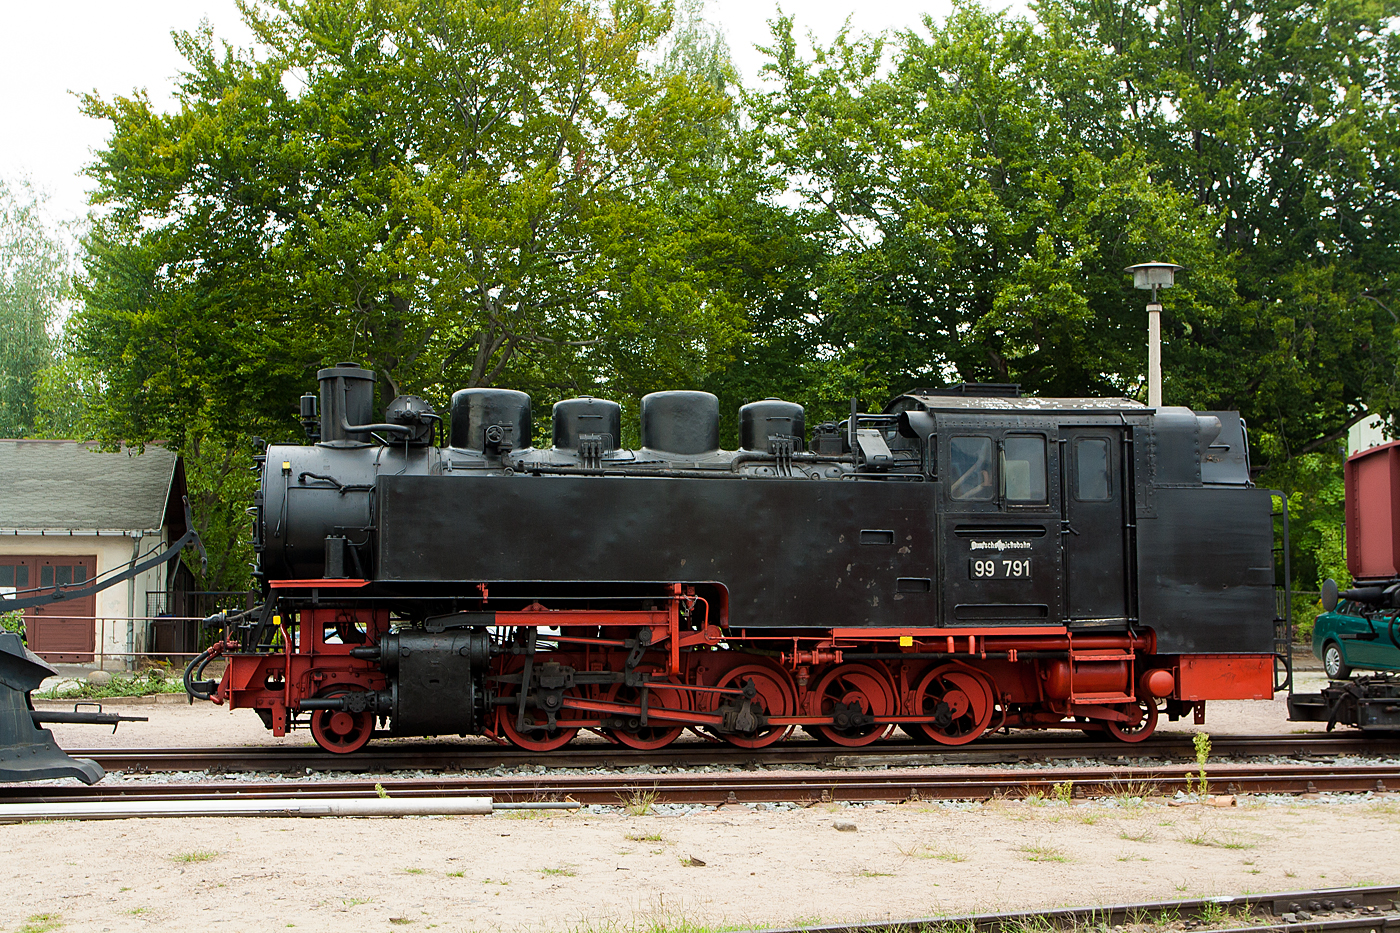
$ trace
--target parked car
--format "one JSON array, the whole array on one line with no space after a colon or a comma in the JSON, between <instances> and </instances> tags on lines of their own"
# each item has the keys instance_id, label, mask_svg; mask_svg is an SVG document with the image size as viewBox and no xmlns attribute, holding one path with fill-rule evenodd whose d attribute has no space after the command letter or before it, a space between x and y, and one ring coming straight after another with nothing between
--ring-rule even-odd
<instances>
[{"instance_id":1,"label":"parked car","mask_svg":"<svg viewBox=\"0 0 1400 933\"><path fill-rule=\"evenodd\" d=\"M1400 671L1400 618L1373 617L1369 619L1362 615L1362 607L1350 600L1341 600L1333 611L1321 613L1317 618L1313 634L1312 650L1321 661L1329 678L1334 680L1347 679L1353 670Z\"/></svg>"}]
</instances>

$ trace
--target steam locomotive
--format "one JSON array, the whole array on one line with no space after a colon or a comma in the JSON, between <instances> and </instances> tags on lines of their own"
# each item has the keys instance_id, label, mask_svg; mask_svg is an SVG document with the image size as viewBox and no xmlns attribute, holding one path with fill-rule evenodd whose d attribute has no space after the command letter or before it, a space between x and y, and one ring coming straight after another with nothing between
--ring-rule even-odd
<instances>
[{"instance_id":1,"label":"steam locomotive","mask_svg":"<svg viewBox=\"0 0 1400 933\"><path fill-rule=\"evenodd\" d=\"M319 371L319 392L301 399L310 443L267 447L253 510L260 607L215 618L222 635L185 673L191 696L254 711L276 736L307 725L323 749L348 754L376 735L482 735L544 753L588 729L629 748L661 748L687 730L747 748L766 747L799 727L824 742L860 747L901 730L917 741L957 746L1001 728L1073 728L1141 742L1164 716L1203 719L1208 700L1268 698L1286 682L1274 579L1274 522L1270 494L1250 483L1247 428L1237 413L1146 407L1132 400L1023 398L1016 386L979 384L909 391L883 409L807 429L802 406L770 398L739 408L739 450L720 449L718 400L704 391L661 391L640 400L640 447L622 447L622 407L601 398L571 398L552 406L552 446L535 448L530 397L515 390L476 387L454 393L447 422L421 398L396 397L375 422L373 374L349 362ZM200 679L217 656L227 660L221 679Z\"/></svg>"}]
</instances>

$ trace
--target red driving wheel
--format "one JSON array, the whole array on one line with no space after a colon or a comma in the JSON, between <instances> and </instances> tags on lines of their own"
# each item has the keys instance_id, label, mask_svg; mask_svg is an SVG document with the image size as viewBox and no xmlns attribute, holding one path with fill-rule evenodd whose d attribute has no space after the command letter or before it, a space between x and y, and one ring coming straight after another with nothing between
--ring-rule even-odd
<instances>
[{"instance_id":1,"label":"red driving wheel","mask_svg":"<svg viewBox=\"0 0 1400 933\"><path fill-rule=\"evenodd\" d=\"M940 744L959 745L973 741L985 731L994 713L995 695L991 682L980 672L957 664L949 664L936 668L925 675L915 691L913 715L933 717L934 722L917 723L916 727L928 738Z\"/></svg>"},{"instance_id":2,"label":"red driving wheel","mask_svg":"<svg viewBox=\"0 0 1400 933\"><path fill-rule=\"evenodd\" d=\"M755 660L737 665L719 677L716 686L733 689L741 689L751 680L756 690L751 706L766 716L793 716L796 709L796 691L786 672L781 669ZM788 725L760 729L751 733L728 732L716 733L725 741L742 748L763 748L780 741L792 730ZM714 712L725 702L734 700L733 695L705 693L701 695L707 712Z\"/></svg>"},{"instance_id":3,"label":"red driving wheel","mask_svg":"<svg viewBox=\"0 0 1400 933\"><path fill-rule=\"evenodd\" d=\"M836 744L849 747L863 746L877 741L891 730L888 724L862 722L851 724L846 719L870 717L881 718L894 716L897 707L895 687L885 670L874 665L859 663L837 665L827 672L808 695L809 716L834 716L833 724L816 727L822 737Z\"/></svg>"},{"instance_id":4,"label":"red driving wheel","mask_svg":"<svg viewBox=\"0 0 1400 933\"><path fill-rule=\"evenodd\" d=\"M1141 698L1136 703L1123 706L1121 710L1131 718L1135 713L1137 718L1126 721L1114 720L1105 720L1103 724L1110 735L1123 742L1132 743L1142 742L1154 732L1159 720L1159 711L1155 701L1149 698Z\"/></svg>"},{"instance_id":5,"label":"red driving wheel","mask_svg":"<svg viewBox=\"0 0 1400 933\"><path fill-rule=\"evenodd\" d=\"M548 752L561 747L571 741L578 732L578 727L569 727L569 720L583 718L583 714L576 710L560 707L555 714L555 722L551 725L546 711L534 705L528 706L523 717L524 727L520 727L521 718L513 696L520 690L518 684L502 684L499 696L512 701L496 705L496 734L505 738L512 744L522 749L539 752ZM564 691L565 696L576 697L581 696L576 687ZM515 670L506 673L518 673L521 669L518 665Z\"/></svg>"},{"instance_id":6,"label":"red driving wheel","mask_svg":"<svg viewBox=\"0 0 1400 933\"><path fill-rule=\"evenodd\" d=\"M684 731L685 726L664 720L649 720L646 726L641 725L639 717L628 717L627 727L609 730L609 735L625 746L640 749L658 749L670 744ZM664 687L658 688L653 687L647 690L649 711L659 708L675 710L686 709L684 691ZM639 689L621 684L612 684L604 697L607 701L639 706L641 693Z\"/></svg>"},{"instance_id":7,"label":"red driving wheel","mask_svg":"<svg viewBox=\"0 0 1400 933\"><path fill-rule=\"evenodd\" d=\"M325 750L337 754L348 754L359 750L367 744L373 733L374 713L370 711L352 712L341 710L314 710L311 715L311 729L313 737L319 746ZM339 688L325 692L320 698L332 698L350 693L349 689Z\"/></svg>"}]
</instances>

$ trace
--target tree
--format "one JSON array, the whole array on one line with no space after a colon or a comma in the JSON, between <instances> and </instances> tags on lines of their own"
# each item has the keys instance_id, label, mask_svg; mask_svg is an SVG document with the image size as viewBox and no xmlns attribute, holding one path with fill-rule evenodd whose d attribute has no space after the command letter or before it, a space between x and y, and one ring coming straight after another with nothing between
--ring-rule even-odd
<instances>
[{"instance_id":1,"label":"tree","mask_svg":"<svg viewBox=\"0 0 1400 933\"><path fill-rule=\"evenodd\" d=\"M1179 313L1194 321L1217 320L1230 296L1229 271L1215 243L1216 217L1157 176L1142 147L1100 125L1119 104L1112 85L1104 80L1100 57L1062 33L963 3L941 26L926 18L923 30L902 33L893 41L842 34L806 61L794 43L790 19L776 22L768 70L778 87L754 98L754 111L774 160L785 168L829 257L814 274L819 310L806 327L815 348L812 398L822 407L855 393L878 401L918 384L970 381L1020 382L1029 392L1051 395L1138 394L1145 358L1139 302L1129 302L1123 267L1161 248L1191 264L1196 274L1173 297Z\"/></svg>"},{"instance_id":2,"label":"tree","mask_svg":"<svg viewBox=\"0 0 1400 933\"><path fill-rule=\"evenodd\" d=\"M83 310L73 326L75 354L102 382L92 414L106 441L166 439L193 462L191 478L204 476L202 516L221 510L235 524L235 498L222 490L247 464L249 435L279 439L295 435L295 402L318 365L341 358L362 358L379 376L381 400L410 391L440 403L456 388L505 382L544 397L607 389L631 394L698 381L726 360L744 317L716 277L694 276L687 263L698 234L661 191L687 187L730 106L722 91L684 72L646 67L641 58L666 35L670 13L646 0L616 0L605 14L579 0L469 0L432 4L408 0L281 0L269 6L243 6L259 44L256 54L216 48L210 28L175 37L190 66L177 82L178 111L159 114L144 96L84 99L85 110L115 127L91 171L108 212L89 238Z\"/></svg>"},{"instance_id":3,"label":"tree","mask_svg":"<svg viewBox=\"0 0 1400 933\"><path fill-rule=\"evenodd\" d=\"M50 328L55 324L69 294L69 255L59 231L44 216L43 199L28 182L10 183L0 180L0 437L23 437L35 435L40 413L37 397L39 377L54 355Z\"/></svg>"},{"instance_id":4,"label":"tree","mask_svg":"<svg viewBox=\"0 0 1400 933\"><path fill-rule=\"evenodd\" d=\"M1114 130L1142 141L1162 177L1220 218L1219 250L1232 255L1237 299L1230 313L1203 329L1183 319L1169 320L1168 364L1176 373L1176 398L1188 403L1241 409L1256 427L1257 462L1280 465L1293 456L1330 449L1367 412L1391 416L1400 404L1400 319L1396 315L1395 290L1400 264L1393 247L1400 228L1400 123L1393 106L1400 68L1396 0L1334 0L1312 5L1283 0L1190 0L1186 2L1121 3L1116 0L1046 0L1041 17L1103 60L1105 75L1121 102Z\"/></svg>"}]
</instances>

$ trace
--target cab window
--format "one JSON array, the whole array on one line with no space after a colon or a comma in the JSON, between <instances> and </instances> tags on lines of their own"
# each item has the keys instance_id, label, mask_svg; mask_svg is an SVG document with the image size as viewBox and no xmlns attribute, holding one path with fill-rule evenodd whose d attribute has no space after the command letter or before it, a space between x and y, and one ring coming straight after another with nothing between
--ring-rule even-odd
<instances>
[{"instance_id":1,"label":"cab window","mask_svg":"<svg viewBox=\"0 0 1400 933\"><path fill-rule=\"evenodd\" d=\"M1108 440L1101 438L1080 438L1075 441L1075 497L1082 501L1105 501L1111 498Z\"/></svg>"},{"instance_id":2,"label":"cab window","mask_svg":"<svg viewBox=\"0 0 1400 933\"><path fill-rule=\"evenodd\" d=\"M1008 435L1004 441L1002 472L1003 491L1006 502L1014 504L1039 504L1047 502L1046 442L1043 435Z\"/></svg>"},{"instance_id":3,"label":"cab window","mask_svg":"<svg viewBox=\"0 0 1400 933\"><path fill-rule=\"evenodd\" d=\"M954 436L949 441L950 475L949 495L952 499L963 501L987 501L993 498L995 490L994 484L993 445L990 437L972 436Z\"/></svg>"}]
</instances>

